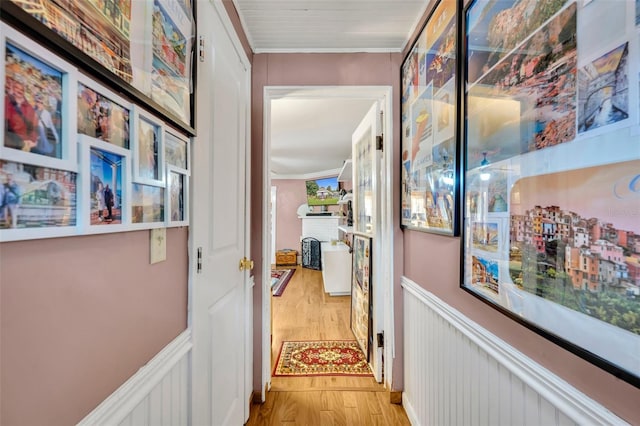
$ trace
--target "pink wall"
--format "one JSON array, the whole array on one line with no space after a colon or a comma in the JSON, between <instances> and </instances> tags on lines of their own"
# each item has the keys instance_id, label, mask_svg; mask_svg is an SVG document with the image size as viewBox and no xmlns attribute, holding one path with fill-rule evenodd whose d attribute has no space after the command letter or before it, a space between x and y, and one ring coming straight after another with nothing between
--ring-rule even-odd
<instances>
[{"instance_id":1,"label":"pink wall","mask_svg":"<svg viewBox=\"0 0 640 426\"><path fill-rule=\"evenodd\" d=\"M632 424L640 424L640 411L637 406L640 399L640 390L618 379L610 374L533 332L490 307L460 288L460 264L461 242L460 238L453 238L406 230L404 234L404 275L434 294L479 324L560 377L616 414ZM420 24L410 40L414 40L421 26ZM407 53L412 43L408 43L403 56ZM422 17L422 23L427 19L428 13Z\"/></svg>"},{"instance_id":2,"label":"pink wall","mask_svg":"<svg viewBox=\"0 0 640 426\"><path fill-rule=\"evenodd\" d=\"M68 425L77 423L185 329L187 324L187 283L188 269L187 248L188 228L167 229L167 260L154 265L149 265L149 231L128 232L95 236L73 237L5 243L0 244L0 421L3 426L42 425Z\"/></svg>"},{"instance_id":3,"label":"pink wall","mask_svg":"<svg viewBox=\"0 0 640 426\"><path fill-rule=\"evenodd\" d=\"M532 332L460 289L459 281L460 239L410 231L402 232L397 225L394 229L395 276L394 281L395 306L396 358L394 362L394 390L402 390L402 342L402 292L398 284L400 275L404 274L457 309L605 406L632 424L640 424L640 410L636 409L640 397L640 390L620 380ZM263 106L263 90L265 86L290 85L393 85L394 93L399 93L400 65L407 51L401 55L385 54L255 54L253 65L252 100L252 202L254 206L262 206ZM261 265L257 265L254 307L254 389L260 393L260 363L261 297ZM251 229L253 237L253 259L261 259L262 235L262 211L254 208L252 216ZM399 97L394 95L394 128L399 129ZM399 158L399 137L394 133L394 158ZM399 167L393 174L394 187L399 187ZM399 191L394 192L394 206L400 206ZM395 223L400 222L397 209L394 213ZM411 39L415 39L419 26ZM422 18L423 23L427 17L426 13Z\"/></svg>"},{"instance_id":4,"label":"pink wall","mask_svg":"<svg viewBox=\"0 0 640 426\"><path fill-rule=\"evenodd\" d=\"M406 256L404 264L405 275L520 351L632 424L640 424L640 411L637 406L640 399L640 389L634 387L556 345L495 310L460 288L460 239L409 231L405 231L404 240L404 251L410 255Z\"/></svg>"},{"instance_id":5,"label":"pink wall","mask_svg":"<svg viewBox=\"0 0 640 426\"><path fill-rule=\"evenodd\" d=\"M277 187L276 198L276 250L285 249L292 249L297 250L300 254L300 240L302 232L302 222L297 213L299 206L307 202L306 195L306 180L302 179L272 179L271 185ZM328 206L328 211L339 211L338 206Z\"/></svg>"},{"instance_id":6,"label":"pink wall","mask_svg":"<svg viewBox=\"0 0 640 426\"><path fill-rule=\"evenodd\" d=\"M393 86L393 93L399 93L401 55L392 53L369 54L365 53L347 54L313 54L257 54L253 57L252 80L252 149L251 201L253 206L261 206L263 198L263 94L264 86L290 86L299 85L316 86L329 85L333 86L350 85ZM252 242L252 258L256 260L254 272L256 284L254 289L254 390L261 393L265 391L260 388L261 369L262 291L262 209L253 208L251 224ZM396 227L393 235L397 236L394 256L395 272L396 330L402 330L402 298L400 285L402 250L400 228ZM394 361L394 389L402 389L402 352L401 335L399 331L396 337L396 357ZM399 128L398 105L394 98L394 111L393 116L395 129ZM394 134L394 157L399 158L399 144ZM399 197L395 194L394 205L399 210ZM394 181L399 181L399 169L394 171ZM394 213L399 219L399 211Z\"/></svg>"},{"instance_id":7,"label":"pink wall","mask_svg":"<svg viewBox=\"0 0 640 426\"><path fill-rule=\"evenodd\" d=\"M298 217L297 210L300 205L306 203L306 188L304 180L292 179L275 179L271 181L273 186L277 188L276 197L277 201L276 208L276 234L275 238L276 250L287 249L293 249L300 253L301 221Z\"/></svg>"}]
</instances>

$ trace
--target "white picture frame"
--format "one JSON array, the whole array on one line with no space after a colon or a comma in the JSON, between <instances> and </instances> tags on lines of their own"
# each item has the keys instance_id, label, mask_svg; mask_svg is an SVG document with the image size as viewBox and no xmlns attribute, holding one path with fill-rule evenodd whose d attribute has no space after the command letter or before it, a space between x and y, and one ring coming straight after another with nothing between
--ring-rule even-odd
<instances>
[{"instance_id":1,"label":"white picture frame","mask_svg":"<svg viewBox=\"0 0 640 426\"><path fill-rule=\"evenodd\" d=\"M190 175L183 170L174 166L167 165L167 176L166 199L165 203L166 223L167 227L189 226L189 183ZM177 179L181 183L176 182Z\"/></svg>"},{"instance_id":2,"label":"white picture frame","mask_svg":"<svg viewBox=\"0 0 640 426\"><path fill-rule=\"evenodd\" d=\"M76 131L78 135L83 135L107 142L115 146L130 150L133 137L132 131L134 115L133 104L89 77L79 72L77 77L75 107L76 115Z\"/></svg>"},{"instance_id":3,"label":"white picture frame","mask_svg":"<svg viewBox=\"0 0 640 426\"><path fill-rule=\"evenodd\" d=\"M15 162L62 170L78 172L76 140L75 136L77 119L76 113L77 69L42 46L5 24L0 22L0 50L5 59L4 66L0 67L0 81L4 89L0 94L0 100L5 106L5 97L10 96L9 104L1 109L0 132L2 139L0 146L0 158ZM25 107L31 124L25 126ZM28 77L22 74L23 69L29 69ZM15 100L16 95L22 98L20 102ZM23 108L17 107L19 102Z\"/></svg>"},{"instance_id":4,"label":"white picture frame","mask_svg":"<svg viewBox=\"0 0 640 426\"><path fill-rule=\"evenodd\" d=\"M165 130L164 143L164 159L167 167L172 166L176 169L188 174L190 169L191 162L190 151L190 143L189 138L167 127Z\"/></svg>"},{"instance_id":5,"label":"white picture frame","mask_svg":"<svg viewBox=\"0 0 640 426\"><path fill-rule=\"evenodd\" d=\"M161 228L166 227L166 188L163 186L157 186L136 182L132 182L130 199L129 212L131 219L129 229L134 230ZM155 203L160 203L160 206L156 206Z\"/></svg>"},{"instance_id":6,"label":"white picture frame","mask_svg":"<svg viewBox=\"0 0 640 426\"><path fill-rule=\"evenodd\" d=\"M101 140L84 135L78 135L80 163L80 185L78 201L82 234L95 234L117 232L131 230L130 198L131 182L131 158L130 151ZM104 191L108 182L113 193L112 217L109 221L108 197L102 192L103 199L100 199L100 190Z\"/></svg>"},{"instance_id":7,"label":"white picture frame","mask_svg":"<svg viewBox=\"0 0 640 426\"><path fill-rule=\"evenodd\" d=\"M78 193L78 173L72 171L19 163L7 160L0 160L0 201L0 236L0 242L71 236L79 234ZM10 203L8 192L14 194Z\"/></svg>"},{"instance_id":8,"label":"white picture frame","mask_svg":"<svg viewBox=\"0 0 640 426\"><path fill-rule=\"evenodd\" d=\"M131 147L133 162L133 177L132 181L136 183L156 186L165 187L165 178L164 143L165 125L161 120L137 106L134 106L134 115L131 142Z\"/></svg>"}]
</instances>

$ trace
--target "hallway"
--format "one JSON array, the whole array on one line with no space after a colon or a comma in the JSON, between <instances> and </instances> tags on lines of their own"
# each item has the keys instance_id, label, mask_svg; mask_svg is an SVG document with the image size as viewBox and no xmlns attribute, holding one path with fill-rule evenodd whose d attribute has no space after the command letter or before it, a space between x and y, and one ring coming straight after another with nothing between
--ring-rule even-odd
<instances>
[{"instance_id":1,"label":"hallway","mask_svg":"<svg viewBox=\"0 0 640 426\"><path fill-rule=\"evenodd\" d=\"M408 425L409 421L402 406L389 403L389 392L371 377L318 376L314 377L273 377L271 389L264 404L252 404L248 425L283 424L312 425ZM298 267L281 297L272 297L273 324L272 351L272 369L283 341L300 340L354 340L350 327L350 296L333 297L323 292L322 272Z\"/></svg>"}]
</instances>

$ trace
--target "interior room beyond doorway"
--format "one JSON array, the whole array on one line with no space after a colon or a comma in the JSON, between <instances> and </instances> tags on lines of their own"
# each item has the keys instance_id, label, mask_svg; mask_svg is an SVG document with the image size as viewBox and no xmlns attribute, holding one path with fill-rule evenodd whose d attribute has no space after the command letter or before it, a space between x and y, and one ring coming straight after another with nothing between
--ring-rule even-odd
<instances>
[{"instance_id":1,"label":"interior room beyond doorway","mask_svg":"<svg viewBox=\"0 0 640 426\"><path fill-rule=\"evenodd\" d=\"M304 88L268 88L265 92L265 166L265 194L271 194L273 182L298 180L303 182L310 177L338 175L345 161L351 160L351 136L365 112L377 102L384 103L389 87L350 87ZM283 209L280 201L276 202L274 223L270 223L270 214L265 215L266 219L263 253L270 262L265 262L264 276L268 276L275 261L275 252L282 249L292 249L297 251L297 269L281 297L270 298L264 306L264 332L268 339L263 339L263 367L269 368L268 372L263 369L263 377L269 377L273 389L280 389L283 384L295 383L289 378L272 377L273 367L279 353L282 340L319 340L330 339L333 334L342 339L354 339L350 326L350 296L330 296L323 287L322 272L301 267L301 221L296 210L305 202L304 197L300 203ZM351 125L341 149L335 149L327 141L336 135L329 134L336 128L345 125L345 113L333 118L333 123L323 123L318 115L304 115L303 101L319 101L325 100L361 106L359 117L350 119ZM304 128L309 129L311 136L297 139L288 146L274 142L275 136L274 131L279 126L275 103L283 99L299 101L299 107L287 115L286 132L294 134ZM299 230L288 234L288 240L282 242L283 222L296 225ZM272 211L268 195L263 206L264 213ZM304 143L306 153L296 154L296 146ZM326 383L339 383L335 377L328 377ZM346 381L341 386L363 386ZM338 239L349 240L351 236L341 234ZM276 187L277 198L281 201L281 190ZM374 379L365 382L364 386L376 383ZM263 294L271 294L266 284ZM303 290L312 290L318 294L307 294ZM328 107L327 110L335 112L335 107ZM317 384L323 380L312 379ZM328 129L327 133L323 133L322 129ZM342 186L351 187L350 183ZM384 317L382 309L379 314ZM299 191L304 191L303 185Z\"/></svg>"}]
</instances>

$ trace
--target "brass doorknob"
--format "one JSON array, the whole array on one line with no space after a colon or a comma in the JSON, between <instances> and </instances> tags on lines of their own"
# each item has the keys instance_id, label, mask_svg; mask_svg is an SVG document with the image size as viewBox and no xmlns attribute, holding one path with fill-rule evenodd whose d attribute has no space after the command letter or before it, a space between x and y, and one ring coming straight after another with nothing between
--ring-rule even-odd
<instances>
[{"instance_id":1,"label":"brass doorknob","mask_svg":"<svg viewBox=\"0 0 640 426\"><path fill-rule=\"evenodd\" d=\"M240 260L239 265L239 269L240 271L247 270L252 270L254 266L254 261L246 258L245 256L244 258Z\"/></svg>"}]
</instances>

